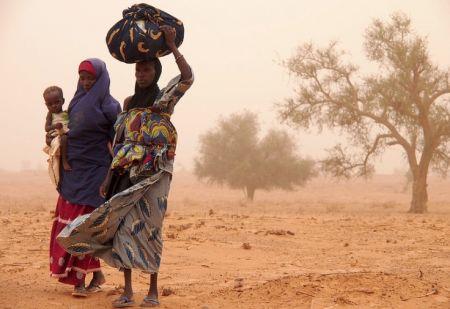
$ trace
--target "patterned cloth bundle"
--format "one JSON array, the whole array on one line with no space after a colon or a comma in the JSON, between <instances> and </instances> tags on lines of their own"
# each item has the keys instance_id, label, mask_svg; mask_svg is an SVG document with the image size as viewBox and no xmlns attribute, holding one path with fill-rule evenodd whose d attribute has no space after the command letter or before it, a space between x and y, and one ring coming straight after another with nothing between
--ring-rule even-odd
<instances>
[{"instance_id":1,"label":"patterned cloth bundle","mask_svg":"<svg viewBox=\"0 0 450 309\"><path fill-rule=\"evenodd\" d=\"M118 60L127 63L133 63L151 60L171 53L165 43L163 32L158 29L163 25L168 25L176 29L176 38L175 42L178 47L182 44L184 36L184 27L181 21L167 13L147 4L136 4L129 8L123 11L123 18L112 27L107 34L106 41L110 54Z\"/></svg>"}]
</instances>

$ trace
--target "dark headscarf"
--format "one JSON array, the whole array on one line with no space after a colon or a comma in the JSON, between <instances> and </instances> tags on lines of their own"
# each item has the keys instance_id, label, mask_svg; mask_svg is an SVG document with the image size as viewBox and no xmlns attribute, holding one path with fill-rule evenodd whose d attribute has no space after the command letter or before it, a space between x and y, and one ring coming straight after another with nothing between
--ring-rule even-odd
<instances>
[{"instance_id":1,"label":"dark headscarf","mask_svg":"<svg viewBox=\"0 0 450 309\"><path fill-rule=\"evenodd\" d=\"M154 64L155 76L153 81L151 85L145 88L140 88L136 82L135 87L135 92L130 101L127 107L128 110L135 108L146 108L151 107L157 98L159 94L160 90L157 84L162 72L162 66L160 61L156 58L150 62Z\"/></svg>"}]
</instances>

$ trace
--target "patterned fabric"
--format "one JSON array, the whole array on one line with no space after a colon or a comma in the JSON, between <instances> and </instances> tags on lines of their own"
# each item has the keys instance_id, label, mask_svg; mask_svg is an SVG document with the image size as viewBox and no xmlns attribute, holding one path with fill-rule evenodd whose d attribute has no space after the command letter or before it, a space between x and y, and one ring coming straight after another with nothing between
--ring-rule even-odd
<instances>
[{"instance_id":1,"label":"patterned fabric","mask_svg":"<svg viewBox=\"0 0 450 309\"><path fill-rule=\"evenodd\" d=\"M46 145L43 150L48 156L47 163L48 161L48 173L51 180L53 184L57 187L59 183L60 175L60 159L61 135L68 132L68 127L69 117L67 111L63 111L60 113L52 113L52 120L51 124L54 125L57 123L61 123L63 126L63 128L59 130L55 129L49 132L53 138L50 144L50 146Z\"/></svg>"},{"instance_id":2,"label":"patterned fabric","mask_svg":"<svg viewBox=\"0 0 450 309\"><path fill-rule=\"evenodd\" d=\"M82 256L89 254L100 258L110 265L117 268L137 268L150 273L158 272L160 264L163 245L162 234L162 226L164 215L167 209L167 197L170 189L171 175L162 171L117 194L89 215L82 216L71 222L57 237L58 243L68 252L74 256Z\"/></svg>"},{"instance_id":3,"label":"patterned fabric","mask_svg":"<svg viewBox=\"0 0 450 309\"><path fill-rule=\"evenodd\" d=\"M115 127L117 132L123 131L123 142L118 144L114 147L114 156L111 167L113 169L117 169L130 170L130 174L133 181L136 182L143 177L148 177L162 170L172 173L173 169L173 158L175 153L177 140L177 132L170 120L170 116L173 112L176 104L193 83L194 78L193 74L191 79L184 81L178 76L170 81L166 88L161 90L159 97L155 102L153 106L158 108L162 111L157 113L148 108L135 109L119 114Z\"/></svg>"},{"instance_id":4,"label":"patterned fabric","mask_svg":"<svg viewBox=\"0 0 450 309\"><path fill-rule=\"evenodd\" d=\"M77 286L84 282L84 279L87 273L100 270L100 263L98 259L88 255L72 256L56 243L56 236L69 224L76 218L81 215L90 214L94 209L93 207L72 204L65 200L60 196L56 206L55 215L50 240L50 275L53 277L58 278L60 282Z\"/></svg>"},{"instance_id":5,"label":"patterned fabric","mask_svg":"<svg viewBox=\"0 0 450 309\"><path fill-rule=\"evenodd\" d=\"M184 30L183 23L176 18L152 6L145 4L137 4L123 11L123 18L112 27L108 32L106 37L106 41L109 51L113 57L120 61L127 63L133 63L142 61L146 61L169 54L170 50L166 46L163 33L158 28L163 25L168 25L176 29L176 34L175 45L180 46L183 40L184 34Z\"/></svg>"}]
</instances>

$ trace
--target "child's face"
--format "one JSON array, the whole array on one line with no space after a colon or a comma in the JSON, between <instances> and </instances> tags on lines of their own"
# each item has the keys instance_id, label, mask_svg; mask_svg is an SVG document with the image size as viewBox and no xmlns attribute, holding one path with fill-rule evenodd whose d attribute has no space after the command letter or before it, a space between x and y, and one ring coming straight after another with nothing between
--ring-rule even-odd
<instances>
[{"instance_id":1,"label":"child's face","mask_svg":"<svg viewBox=\"0 0 450 309\"><path fill-rule=\"evenodd\" d=\"M48 109L51 113L58 113L62 111L62 107L64 103L64 99L59 92L55 91L52 91L44 96L45 103Z\"/></svg>"},{"instance_id":2,"label":"child's face","mask_svg":"<svg viewBox=\"0 0 450 309\"><path fill-rule=\"evenodd\" d=\"M79 82L84 90L87 92L92 88L96 81L96 79L94 75L90 73L85 71L81 71L80 73L79 71Z\"/></svg>"}]
</instances>

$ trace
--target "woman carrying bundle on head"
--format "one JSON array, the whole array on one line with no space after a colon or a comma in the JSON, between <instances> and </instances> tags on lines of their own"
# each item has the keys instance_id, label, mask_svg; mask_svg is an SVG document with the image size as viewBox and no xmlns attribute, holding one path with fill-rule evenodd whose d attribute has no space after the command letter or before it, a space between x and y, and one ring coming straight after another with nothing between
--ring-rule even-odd
<instances>
[{"instance_id":1,"label":"woman carrying bundle on head","mask_svg":"<svg viewBox=\"0 0 450 309\"><path fill-rule=\"evenodd\" d=\"M176 31L169 26L160 26L165 38L165 43L173 54L181 74L170 81L166 87L160 90L157 83L162 71L161 62L157 59L135 63L135 94L124 101L124 112L119 115L115 128L116 132L114 150L115 154L107 177L101 189L101 194L106 196L107 202L99 208L81 223L76 223L60 235L59 241L70 252L77 254L90 253L103 259L109 264L124 271L125 283L124 293L112 303L115 308L134 306L131 278L131 269L136 268L151 274L149 292L140 306L151 307L159 305L157 285L157 278L162 252L162 228L172 176L177 136L177 132L170 119L176 104L193 83L193 75L190 67L175 45Z\"/></svg>"}]
</instances>

